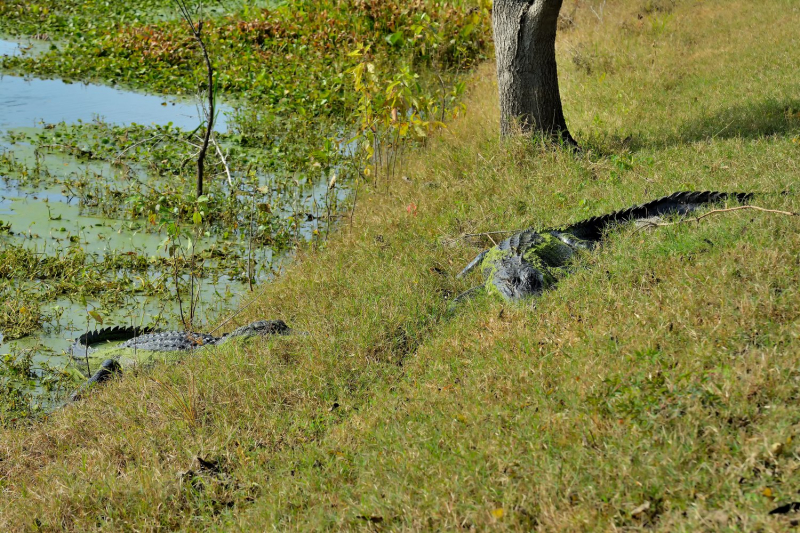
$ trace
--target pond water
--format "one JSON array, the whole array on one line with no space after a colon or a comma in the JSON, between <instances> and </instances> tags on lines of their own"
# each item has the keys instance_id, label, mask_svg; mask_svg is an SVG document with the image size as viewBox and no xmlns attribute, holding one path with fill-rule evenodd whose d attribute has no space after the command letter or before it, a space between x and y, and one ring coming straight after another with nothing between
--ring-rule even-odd
<instances>
[{"instance_id":1,"label":"pond water","mask_svg":"<svg viewBox=\"0 0 800 533\"><path fill-rule=\"evenodd\" d=\"M105 86L66 82L58 80L26 78L0 74L0 129L36 126L42 122L50 124L62 122L72 123L80 121L88 122L98 117L107 122L121 125L134 123L146 125L171 123L183 129L192 130L200 124L198 106L153 95L141 94ZM215 123L215 131L226 131L227 108L223 108Z\"/></svg>"},{"instance_id":2,"label":"pond water","mask_svg":"<svg viewBox=\"0 0 800 533\"><path fill-rule=\"evenodd\" d=\"M20 43L8 41L0 40L0 56L4 55L11 56L16 56L21 54L24 46Z\"/></svg>"},{"instance_id":3,"label":"pond water","mask_svg":"<svg viewBox=\"0 0 800 533\"><path fill-rule=\"evenodd\" d=\"M98 120L119 125L172 125L188 131L195 130L200 123L198 107L190 103L155 95L142 94L110 87L0 74L0 155L10 155L14 160L46 166L51 173L113 176L115 171L109 163L82 160L63 153L37 154L30 143L9 140L8 132L43 131L59 123L88 123ZM142 231L142 222L106 218L88 213L61 185L37 187L21 185L0 172L0 230L5 223L10 226L11 232L0 237L0 248L12 244L35 250L37 254L62 255L71 246L79 246L88 253L106 254L110 252L165 257L164 233ZM36 360L57 366L69 363L69 357L63 352L74 338L90 328L114 325L138 324L159 316L172 317L168 327L179 327L175 320L176 302L173 298L141 298L116 311L103 310L103 326L88 318L92 302L78 302L65 298L47 302L49 310L60 309L37 333L16 341L4 342L0 335L0 354L25 349L34 350ZM247 284L223 275L212 281L203 279L198 314L201 323L218 317L234 307L246 292ZM302 192L298 192L295 212L316 212L327 192L326 181L307 184ZM263 282L282 266L286 254L274 254L270 246L261 246L251 252L256 263L262 265L258 279ZM0 40L0 55L27 53L26 45ZM223 106L215 124L215 131L226 130L229 107ZM298 228L298 233L307 237L320 222L310 219ZM212 236L202 246L214 246L216 237Z\"/></svg>"}]
</instances>

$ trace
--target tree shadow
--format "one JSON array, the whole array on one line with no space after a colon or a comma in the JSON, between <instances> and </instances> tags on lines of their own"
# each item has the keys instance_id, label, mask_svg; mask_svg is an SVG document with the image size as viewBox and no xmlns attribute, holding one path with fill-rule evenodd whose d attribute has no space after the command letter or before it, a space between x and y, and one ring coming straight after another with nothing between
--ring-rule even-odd
<instances>
[{"instance_id":1,"label":"tree shadow","mask_svg":"<svg viewBox=\"0 0 800 533\"><path fill-rule=\"evenodd\" d=\"M790 99L782 100L768 99L760 102L745 102L739 105L720 110L707 116L703 116L683 124L679 131L666 139L667 144L715 139L739 138L754 139L775 136L789 135L800 132L800 99Z\"/></svg>"},{"instance_id":2,"label":"tree shadow","mask_svg":"<svg viewBox=\"0 0 800 533\"><path fill-rule=\"evenodd\" d=\"M710 140L734 138L755 139L777 136L792 136L800 134L800 99L788 99L782 100L769 99L759 102L746 102L699 117L667 130L671 126L667 125L660 131L657 130L645 136L636 134L624 136L619 134L609 133L597 135L597 131L589 137L580 139L582 145L601 155L609 155L623 151L637 152L643 150L665 148L671 146Z\"/></svg>"}]
</instances>

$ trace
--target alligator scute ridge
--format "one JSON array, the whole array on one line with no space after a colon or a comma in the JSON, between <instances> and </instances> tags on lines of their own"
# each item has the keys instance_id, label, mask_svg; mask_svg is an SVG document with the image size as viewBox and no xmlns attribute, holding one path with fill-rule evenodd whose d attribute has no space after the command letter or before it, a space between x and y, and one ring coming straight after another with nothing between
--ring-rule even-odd
<instances>
[{"instance_id":1,"label":"alligator scute ridge","mask_svg":"<svg viewBox=\"0 0 800 533\"><path fill-rule=\"evenodd\" d=\"M70 349L71 354L76 358L81 358L87 355L87 348L89 355L95 351L90 346L104 342L121 341L127 340L139 336L159 331L155 328L134 326L113 326L87 332L79 336L74 342Z\"/></svg>"},{"instance_id":2,"label":"alligator scute ridge","mask_svg":"<svg viewBox=\"0 0 800 533\"><path fill-rule=\"evenodd\" d=\"M679 191L643 204L636 205L607 214L593 217L556 229L562 232L571 234L580 239L594 241L600 240L603 230L611 224L625 222L670 214L686 214L695 210L703 205L733 199L741 203L748 201L753 197L754 193L703 191Z\"/></svg>"},{"instance_id":3,"label":"alligator scute ridge","mask_svg":"<svg viewBox=\"0 0 800 533\"><path fill-rule=\"evenodd\" d=\"M593 249L602 238L606 228L614 224L660 217L665 215L690 213L705 205L729 199L744 203L753 197L753 193L702 191L680 191L651 201L599 216L592 217L566 226L538 231L532 228L517 232L495 246L478 254L456 277L461 278L480 264L485 277L484 283L466 291L453 299L454 304L477 293L479 289L485 288L490 292L497 292L506 300L515 301L538 294L556 283L559 273L564 272L572 256L579 250Z\"/></svg>"}]
</instances>

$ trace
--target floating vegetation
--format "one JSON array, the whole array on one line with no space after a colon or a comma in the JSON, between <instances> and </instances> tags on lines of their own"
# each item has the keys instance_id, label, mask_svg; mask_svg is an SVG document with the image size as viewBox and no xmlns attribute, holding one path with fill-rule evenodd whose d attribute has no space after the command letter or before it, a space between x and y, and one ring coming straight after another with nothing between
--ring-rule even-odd
<instances>
[{"instance_id":1,"label":"floating vegetation","mask_svg":"<svg viewBox=\"0 0 800 533\"><path fill-rule=\"evenodd\" d=\"M13 298L1 291L3 302L2 307L0 307L0 331L4 331L4 338L8 340L12 340L26 336L32 333L42 325L42 314L41 309L37 302L28 297L24 298L24 302L17 298Z\"/></svg>"},{"instance_id":2,"label":"floating vegetation","mask_svg":"<svg viewBox=\"0 0 800 533\"><path fill-rule=\"evenodd\" d=\"M16 425L33 422L45 414L67 394L74 389L75 385L84 379L84 375L72 365L64 366L53 366L45 361L37 360L34 356L36 350L28 349L22 351L0 354L0 422L0 426Z\"/></svg>"},{"instance_id":3,"label":"floating vegetation","mask_svg":"<svg viewBox=\"0 0 800 533\"><path fill-rule=\"evenodd\" d=\"M9 143L28 145L34 155L22 160L15 157L13 152L0 155L0 176L19 185L30 187L58 187L65 198L75 200L88 213L126 220L146 219L143 230L156 231L162 214L169 213L174 221L191 221L197 208L197 199L192 192L197 135L170 126L115 126L98 121L94 123L49 125L43 130L11 131L8 136ZM283 246L288 245L286 216L292 215L292 202L305 191L296 176L309 174L297 170L290 175L274 173L274 156L227 144L225 135L216 135L221 150L210 157L211 191L202 202L201 215L212 231L225 233L252 224L258 229L258 242ZM43 162L47 155L54 154L70 158L78 163L71 172L58 174L51 172ZM325 154L325 167L312 165L313 177L322 176L335 162L335 150Z\"/></svg>"}]
</instances>

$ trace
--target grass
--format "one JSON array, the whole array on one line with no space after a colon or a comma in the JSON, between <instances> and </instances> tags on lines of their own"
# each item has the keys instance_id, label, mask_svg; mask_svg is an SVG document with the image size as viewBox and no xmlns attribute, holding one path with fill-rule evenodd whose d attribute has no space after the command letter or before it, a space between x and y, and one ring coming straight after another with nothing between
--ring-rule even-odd
<instances>
[{"instance_id":1,"label":"grass","mask_svg":"<svg viewBox=\"0 0 800 533\"><path fill-rule=\"evenodd\" d=\"M768 515L769 510L798 498L800 373L800 241L797 218L741 210L645 232L622 227L553 290L526 305L510 305L489 297L473 299L448 316L446 300L477 280L455 281L454 274L486 244L461 238L464 233L561 224L682 189L790 191L789 195L763 194L755 204L800 212L795 190L800 160L800 122L794 66L800 60L791 2L773 0L757 3L716 0L663 2L620 1L606 3L602 13L580 2L557 44L567 124L588 152L579 158L525 139L499 140L493 65L481 66L471 85L466 114L404 164L398 179L361 193L352 226L345 222L323 250L298 252L297 262L239 319L280 318L310 334L238 344L123 379L34 427L0 430L0 527L4 530L232 530L548 530L777 531L789 527L786 517Z\"/></svg>"}]
</instances>

